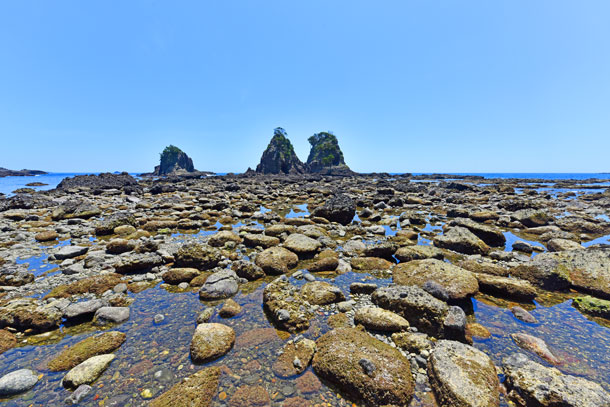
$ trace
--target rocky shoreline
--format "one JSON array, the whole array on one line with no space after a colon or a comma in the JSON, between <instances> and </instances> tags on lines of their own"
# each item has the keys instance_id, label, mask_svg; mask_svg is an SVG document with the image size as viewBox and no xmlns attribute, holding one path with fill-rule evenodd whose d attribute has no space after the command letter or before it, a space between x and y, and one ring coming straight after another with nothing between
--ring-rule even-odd
<instances>
[{"instance_id":1,"label":"rocky shoreline","mask_svg":"<svg viewBox=\"0 0 610 407\"><path fill-rule=\"evenodd\" d=\"M47 172L38 170L30 170L26 169L18 170L11 170L4 168L0 167L0 177L15 176L31 176L48 174Z\"/></svg>"},{"instance_id":2,"label":"rocky shoreline","mask_svg":"<svg viewBox=\"0 0 610 407\"><path fill-rule=\"evenodd\" d=\"M137 180L125 173L75 177L64 181L55 189L0 198L0 376L0 395L15 405L58 405L67 402L85 405L124 406L154 405L251 406L365 405L370 406L610 406L610 369L588 352L607 353L610 319L610 189L600 180L534 180L428 175L357 174L339 171L336 176L287 169L287 175L242 174L201 178L187 174ZM312 154L316 167L342 167L343 160L323 164ZM594 331L597 339L587 338L583 326ZM546 315L561 311L564 320Z\"/></svg>"}]
</instances>

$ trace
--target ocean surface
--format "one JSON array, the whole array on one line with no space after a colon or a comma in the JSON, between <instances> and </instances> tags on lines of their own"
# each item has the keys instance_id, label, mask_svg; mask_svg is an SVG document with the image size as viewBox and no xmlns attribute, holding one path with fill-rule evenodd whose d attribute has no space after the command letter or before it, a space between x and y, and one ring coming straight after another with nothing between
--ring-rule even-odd
<instances>
[{"instance_id":1,"label":"ocean surface","mask_svg":"<svg viewBox=\"0 0 610 407\"><path fill-rule=\"evenodd\" d=\"M10 196L16 190L20 188L31 188L37 191L54 189L65 177L72 177L77 175L98 174L100 173L49 173L49 174L34 176L22 176L4 177L0 178L0 193ZM447 175L457 175L461 176L466 175L482 176L488 179L498 178L505 179L509 178L532 179L561 180L569 179L582 180L595 178L599 179L610 180L610 173L450 173ZM26 183L39 182L48 184L44 186L34 187L27 187ZM430 175L433 173L413 173L413 175ZM132 173L134 177L140 173ZM224 175L224 173L220 173L217 175ZM399 175L398 172L392 175Z\"/></svg>"}]
</instances>

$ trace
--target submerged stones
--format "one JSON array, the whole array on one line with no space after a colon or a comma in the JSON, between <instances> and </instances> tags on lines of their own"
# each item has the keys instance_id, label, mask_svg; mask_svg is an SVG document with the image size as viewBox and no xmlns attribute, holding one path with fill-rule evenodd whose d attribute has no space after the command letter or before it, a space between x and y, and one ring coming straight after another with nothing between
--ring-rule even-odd
<instances>
[{"instance_id":1,"label":"submerged stones","mask_svg":"<svg viewBox=\"0 0 610 407\"><path fill-rule=\"evenodd\" d=\"M456 341L441 340L437 342L431 352L428 362L428 376L437 401L440 405L450 407L498 407L500 403L499 381L494 364L486 354L475 348Z\"/></svg>"},{"instance_id":2,"label":"submerged stones","mask_svg":"<svg viewBox=\"0 0 610 407\"><path fill-rule=\"evenodd\" d=\"M326 333L316 341L317 350L314 356L312 366L317 375L333 383L347 394L362 400L369 406L382 406L386 405L401 406L408 406L414 393L413 381L409 361L396 349L374 338L362 331L352 328L339 328Z\"/></svg>"},{"instance_id":3,"label":"submerged stones","mask_svg":"<svg viewBox=\"0 0 610 407\"><path fill-rule=\"evenodd\" d=\"M69 388L76 388L83 384L89 384L94 382L106 369L115 358L115 354L104 354L102 355L94 356L88 359L71 369L62 380L63 386Z\"/></svg>"},{"instance_id":4,"label":"submerged stones","mask_svg":"<svg viewBox=\"0 0 610 407\"><path fill-rule=\"evenodd\" d=\"M194 363L206 363L226 354L233 346L235 342L235 333L232 328L222 324L214 323L203 323L198 325L193 336L190 347L190 355Z\"/></svg>"},{"instance_id":5,"label":"submerged stones","mask_svg":"<svg viewBox=\"0 0 610 407\"><path fill-rule=\"evenodd\" d=\"M303 338L302 339L291 341L286 344L277 360L272 367L274 373L280 377L285 378L301 374L309 365L314 355L316 348L315 342L309 339Z\"/></svg>"},{"instance_id":6,"label":"submerged stones","mask_svg":"<svg viewBox=\"0 0 610 407\"><path fill-rule=\"evenodd\" d=\"M576 376L562 374L558 369L544 366L532 361L523 354L516 352L503 360L503 368L506 379L505 384L509 392L508 397L520 407L534 406L549 407L559 406L564 407L610 407L610 395L598 384Z\"/></svg>"},{"instance_id":7,"label":"submerged stones","mask_svg":"<svg viewBox=\"0 0 610 407\"><path fill-rule=\"evenodd\" d=\"M150 407L166 407L189 406L208 407L212 405L212 401L218 390L218 388L221 371L219 367L215 366L203 369L185 378L150 403Z\"/></svg>"},{"instance_id":8,"label":"submerged stones","mask_svg":"<svg viewBox=\"0 0 610 407\"><path fill-rule=\"evenodd\" d=\"M126 338L125 333L112 331L91 336L77 343L71 347L63 351L48 363L49 370L56 371L68 370L83 362L91 357L112 352L120 347Z\"/></svg>"},{"instance_id":9,"label":"submerged stones","mask_svg":"<svg viewBox=\"0 0 610 407\"><path fill-rule=\"evenodd\" d=\"M533 352L546 361L554 365L557 365L561 363L559 359L554 355L552 353L545 342L541 339L528 334L522 333L515 333L510 336L515 342L518 346L526 350Z\"/></svg>"}]
</instances>

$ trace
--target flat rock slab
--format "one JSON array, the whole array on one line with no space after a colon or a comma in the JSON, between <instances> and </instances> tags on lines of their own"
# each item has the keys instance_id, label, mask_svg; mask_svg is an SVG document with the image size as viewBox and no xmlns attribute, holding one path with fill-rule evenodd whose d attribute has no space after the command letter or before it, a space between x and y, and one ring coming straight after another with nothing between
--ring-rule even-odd
<instances>
[{"instance_id":1,"label":"flat rock slab","mask_svg":"<svg viewBox=\"0 0 610 407\"><path fill-rule=\"evenodd\" d=\"M7 374L0 378L0 396L8 396L22 393L34 387L38 380L38 376L36 372L28 369L20 369Z\"/></svg>"},{"instance_id":2,"label":"flat rock slab","mask_svg":"<svg viewBox=\"0 0 610 407\"><path fill-rule=\"evenodd\" d=\"M493 361L484 353L471 346L455 341L442 340L437 342L430 355L428 362L428 374L431 386L439 405L450 407L498 407L500 403L499 381Z\"/></svg>"}]
</instances>

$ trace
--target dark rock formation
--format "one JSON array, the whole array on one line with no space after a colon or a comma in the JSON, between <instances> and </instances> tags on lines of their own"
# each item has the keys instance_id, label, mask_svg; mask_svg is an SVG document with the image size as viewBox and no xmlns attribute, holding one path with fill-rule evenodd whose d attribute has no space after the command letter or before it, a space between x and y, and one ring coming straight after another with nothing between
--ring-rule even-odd
<instances>
[{"instance_id":1,"label":"dark rock formation","mask_svg":"<svg viewBox=\"0 0 610 407\"><path fill-rule=\"evenodd\" d=\"M314 209L312 212L312 216L316 217L321 217L331 221L340 223L344 225L350 224L355 215L356 209L356 205L350 197L344 194L337 193L322 206Z\"/></svg>"},{"instance_id":2,"label":"dark rock formation","mask_svg":"<svg viewBox=\"0 0 610 407\"><path fill-rule=\"evenodd\" d=\"M93 190L116 189L139 189L137 180L127 173L125 172L118 174L106 173L102 173L98 175L84 175L64 178L56 188L60 190L64 190L80 188L84 188Z\"/></svg>"},{"instance_id":3,"label":"dark rock formation","mask_svg":"<svg viewBox=\"0 0 610 407\"><path fill-rule=\"evenodd\" d=\"M279 127L274 130L274 135L265 151L264 151L259 164L256 169L256 173L269 174L302 174L306 172L305 166L298 158L291 143L287 137L286 131Z\"/></svg>"},{"instance_id":4,"label":"dark rock formation","mask_svg":"<svg viewBox=\"0 0 610 407\"><path fill-rule=\"evenodd\" d=\"M157 176L170 175L174 175L182 173L196 172L192 160L189 156L176 146L170 145L164 149L160 156L160 165L156 166L153 174Z\"/></svg>"},{"instance_id":5,"label":"dark rock formation","mask_svg":"<svg viewBox=\"0 0 610 407\"><path fill-rule=\"evenodd\" d=\"M39 175L48 174L47 172L38 170L30 170L26 169L18 170L11 170L4 168L0 167L0 177L13 176L32 176Z\"/></svg>"},{"instance_id":6,"label":"dark rock formation","mask_svg":"<svg viewBox=\"0 0 610 407\"><path fill-rule=\"evenodd\" d=\"M347 175L352 172L345 163L343 154L339 146L336 136L329 132L321 132L314 135L308 139L311 145L311 149L307 161L307 165L309 172L317 173L338 174L344 173Z\"/></svg>"}]
</instances>

